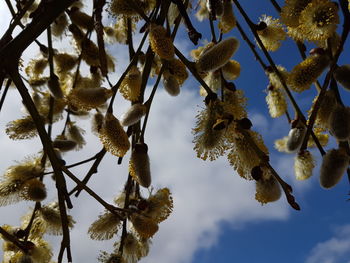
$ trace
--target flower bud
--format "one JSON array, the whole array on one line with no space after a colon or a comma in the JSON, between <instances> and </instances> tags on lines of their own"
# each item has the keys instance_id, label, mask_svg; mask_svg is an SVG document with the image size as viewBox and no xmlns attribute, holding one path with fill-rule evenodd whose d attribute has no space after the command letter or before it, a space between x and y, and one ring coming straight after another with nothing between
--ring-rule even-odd
<instances>
[{"instance_id":1,"label":"flower bud","mask_svg":"<svg viewBox=\"0 0 350 263\"><path fill-rule=\"evenodd\" d=\"M150 186L151 182L151 175L149 158L147 153L148 149L147 144L142 143L138 143L133 150L131 156L129 165L129 169L130 173L134 180L138 182L143 187L147 188Z\"/></svg>"},{"instance_id":2,"label":"flower bud","mask_svg":"<svg viewBox=\"0 0 350 263\"><path fill-rule=\"evenodd\" d=\"M328 120L330 132L334 137L341 141L343 141L349 139L350 135L350 107L345 107L341 105L336 105L334 109L332 111L330 115Z\"/></svg>"},{"instance_id":3,"label":"flower bud","mask_svg":"<svg viewBox=\"0 0 350 263\"><path fill-rule=\"evenodd\" d=\"M298 126L294 128L293 128L289 131L287 143L286 141L286 148L287 152L293 152L297 150L298 150L302 143L306 132L306 128L303 126Z\"/></svg>"},{"instance_id":4,"label":"flower bud","mask_svg":"<svg viewBox=\"0 0 350 263\"><path fill-rule=\"evenodd\" d=\"M60 139L56 138L53 142L53 146L54 148L58 148L60 151L64 152L73 150L77 145L77 143L75 141L66 139Z\"/></svg>"},{"instance_id":5,"label":"flower bud","mask_svg":"<svg viewBox=\"0 0 350 263\"><path fill-rule=\"evenodd\" d=\"M136 123L146 114L147 110L147 106L138 103L133 105L123 114L123 115L121 118L121 124L124 126L130 126Z\"/></svg>"},{"instance_id":6,"label":"flower bud","mask_svg":"<svg viewBox=\"0 0 350 263\"><path fill-rule=\"evenodd\" d=\"M209 49L201 55L199 59L196 63L197 70L200 72L207 72L216 70L220 68L226 64L238 48L240 42L236 38L230 37L218 43Z\"/></svg>"},{"instance_id":7,"label":"flower bud","mask_svg":"<svg viewBox=\"0 0 350 263\"><path fill-rule=\"evenodd\" d=\"M350 65L342 65L335 70L333 74L334 77L345 89L350 90Z\"/></svg>"},{"instance_id":8,"label":"flower bud","mask_svg":"<svg viewBox=\"0 0 350 263\"><path fill-rule=\"evenodd\" d=\"M236 19L234 15L231 1L224 1L223 8L223 13L222 15L219 23L218 26L222 33L227 33L231 31L236 25Z\"/></svg>"},{"instance_id":9,"label":"flower bud","mask_svg":"<svg viewBox=\"0 0 350 263\"><path fill-rule=\"evenodd\" d=\"M323 157L320 173L320 183L322 187L327 188L331 188L337 184L341 179L346 170L349 165L350 158L349 157L344 149L332 149L326 153Z\"/></svg>"},{"instance_id":10,"label":"flower bud","mask_svg":"<svg viewBox=\"0 0 350 263\"><path fill-rule=\"evenodd\" d=\"M307 151L302 151L297 154L295 158L294 168L295 172L296 179L299 180L305 180L312 176L312 171L315 166L315 162L313 157L311 153L310 152L306 150Z\"/></svg>"}]
</instances>

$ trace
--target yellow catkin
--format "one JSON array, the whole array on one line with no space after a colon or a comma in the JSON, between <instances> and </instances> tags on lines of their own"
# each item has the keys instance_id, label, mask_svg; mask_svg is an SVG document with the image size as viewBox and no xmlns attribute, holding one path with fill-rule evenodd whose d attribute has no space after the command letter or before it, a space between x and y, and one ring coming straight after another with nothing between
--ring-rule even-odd
<instances>
[{"instance_id":1,"label":"yellow catkin","mask_svg":"<svg viewBox=\"0 0 350 263\"><path fill-rule=\"evenodd\" d=\"M94 23L94 22L93 18L89 15L81 11L78 8L72 7L68 13L72 23L84 29L90 30L93 29Z\"/></svg>"},{"instance_id":2,"label":"yellow catkin","mask_svg":"<svg viewBox=\"0 0 350 263\"><path fill-rule=\"evenodd\" d=\"M169 95L174 96L175 96L179 95L180 91L180 87L179 83L177 79L173 74L169 73L169 71L165 71L162 76L163 85L165 90L167 91Z\"/></svg>"},{"instance_id":3,"label":"yellow catkin","mask_svg":"<svg viewBox=\"0 0 350 263\"><path fill-rule=\"evenodd\" d=\"M141 73L137 66L132 66L130 70L122 82L121 87L120 85L119 91L125 99L132 101L136 101L139 98L141 86L141 81L142 81L141 77Z\"/></svg>"},{"instance_id":4,"label":"yellow catkin","mask_svg":"<svg viewBox=\"0 0 350 263\"><path fill-rule=\"evenodd\" d=\"M124 156L127 151L128 151L130 147L130 143L128 137L126 133L122 127L118 119L111 113L107 113L99 135L100 139L107 151L108 151L114 155L120 157Z\"/></svg>"},{"instance_id":5,"label":"yellow catkin","mask_svg":"<svg viewBox=\"0 0 350 263\"><path fill-rule=\"evenodd\" d=\"M125 112L121 118L121 121L120 121L123 126L130 126L136 123L146 114L147 110L147 106L139 103L135 103L137 104L134 104Z\"/></svg>"},{"instance_id":6,"label":"yellow catkin","mask_svg":"<svg viewBox=\"0 0 350 263\"><path fill-rule=\"evenodd\" d=\"M316 41L325 40L332 36L335 32L339 21L338 8L337 4L328 0L314 0L310 2L300 14L299 23L299 31L302 36L306 39L310 41Z\"/></svg>"},{"instance_id":7,"label":"yellow catkin","mask_svg":"<svg viewBox=\"0 0 350 263\"><path fill-rule=\"evenodd\" d=\"M147 151L148 151L148 148L146 144L137 143L131 154L131 156L129 164L129 171L134 180L142 186L146 188L150 187L151 181L151 176L150 163Z\"/></svg>"},{"instance_id":8,"label":"yellow catkin","mask_svg":"<svg viewBox=\"0 0 350 263\"><path fill-rule=\"evenodd\" d=\"M349 165L350 160L349 156L344 149L332 149L326 153L323 157L320 173L320 182L321 186L327 189L333 187L340 181L346 170Z\"/></svg>"},{"instance_id":9,"label":"yellow catkin","mask_svg":"<svg viewBox=\"0 0 350 263\"><path fill-rule=\"evenodd\" d=\"M234 15L231 1L224 1L223 8L223 13L220 19L218 26L222 33L227 33L231 31L236 25L236 19Z\"/></svg>"},{"instance_id":10,"label":"yellow catkin","mask_svg":"<svg viewBox=\"0 0 350 263\"><path fill-rule=\"evenodd\" d=\"M62 37L62 36L68 25L68 20L67 15L63 12L62 14L57 17L51 25L51 30L52 34L56 37Z\"/></svg>"},{"instance_id":11,"label":"yellow catkin","mask_svg":"<svg viewBox=\"0 0 350 263\"><path fill-rule=\"evenodd\" d=\"M167 188L163 188L158 190L155 194L150 196L147 200L148 205L146 211L145 209L144 214L159 223L167 219L172 212L173 208L173 201L171 193L169 189Z\"/></svg>"},{"instance_id":12,"label":"yellow catkin","mask_svg":"<svg viewBox=\"0 0 350 263\"><path fill-rule=\"evenodd\" d=\"M54 55L55 69L56 70L58 74L65 74L74 68L78 61L78 57L72 54L66 53L59 53Z\"/></svg>"},{"instance_id":13,"label":"yellow catkin","mask_svg":"<svg viewBox=\"0 0 350 263\"><path fill-rule=\"evenodd\" d=\"M138 15L137 11L132 6L129 2L128 0L112 0L109 5L108 10L109 13L114 16L124 15L129 17ZM134 4L138 6L141 10L146 11L151 8L152 8L153 4L154 4L153 1L149 1L133 0Z\"/></svg>"},{"instance_id":14,"label":"yellow catkin","mask_svg":"<svg viewBox=\"0 0 350 263\"><path fill-rule=\"evenodd\" d=\"M304 91L310 88L311 84L317 80L317 79L322 73L329 64L329 57L325 54L315 54L308 57L303 61L293 68L288 78L288 83L290 87L293 91L300 92Z\"/></svg>"},{"instance_id":15,"label":"yellow catkin","mask_svg":"<svg viewBox=\"0 0 350 263\"><path fill-rule=\"evenodd\" d=\"M300 14L311 1L312 0L285 0L285 4L282 8L281 13L281 19L283 23L290 27L296 27L300 24L299 20Z\"/></svg>"},{"instance_id":16,"label":"yellow catkin","mask_svg":"<svg viewBox=\"0 0 350 263\"><path fill-rule=\"evenodd\" d=\"M157 223L153 220L142 215L141 215L134 213L136 214L131 215L130 219L132 223L134 228L140 237L145 238L151 238L157 232L159 228Z\"/></svg>"},{"instance_id":17,"label":"yellow catkin","mask_svg":"<svg viewBox=\"0 0 350 263\"><path fill-rule=\"evenodd\" d=\"M294 167L295 175L297 180L305 180L312 176L312 172L314 167L315 167L315 161L312 155L309 151L305 150L298 153L295 157Z\"/></svg>"},{"instance_id":18,"label":"yellow catkin","mask_svg":"<svg viewBox=\"0 0 350 263\"><path fill-rule=\"evenodd\" d=\"M174 55L174 48L172 40L168 34L165 28L159 25L153 24L151 24L150 29L149 35L149 39L150 45L152 49L160 58L164 59L169 60L173 59Z\"/></svg>"},{"instance_id":19,"label":"yellow catkin","mask_svg":"<svg viewBox=\"0 0 350 263\"><path fill-rule=\"evenodd\" d=\"M278 89L284 90L283 89L283 85L280 79L273 69L270 67L264 72L266 73L271 85ZM283 66L279 65L278 64L277 68L282 77L285 82L287 82L289 74L285 68Z\"/></svg>"},{"instance_id":20,"label":"yellow catkin","mask_svg":"<svg viewBox=\"0 0 350 263\"><path fill-rule=\"evenodd\" d=\"M234 80L239 77L241 69L240 64L238 61L234 60L229 60L222 68L222 72L225 79L228 80Z\"/></svg>"},{"instance_id":21,"label":"yellow catkin","mask_svg":"<svg viewBox=\"0 0 350 263\"><path fill-rule=\"evenodd\" d=\"M98 240L107 240L112 238L117 232L120 226L121 221L122 217L118 215L112 213L108 211L101 215L100 214L97 220L93 222L91 226L89 228L88 232L90 235L91 239Z\"/></svg>"},{"instance_id":22,"label":"yellow catkin","mask_svg":"<svg viewBox=\"0 0 350 263\"><path fill-rule=\"evenodd\" d=\"M238 48L240 42L235 38L231 37L222 41L210 48L205 52L202 53L202 54L196 63L197 70L200 72L207 72L216 70L220 68L226 64Z\"/></svg>"},{"instance_id":23,"label":"yellow catkin","mask_svg":"<svg viewBox=\"0 0 350 263\"><path fill-rule=\"evenodd\" d=\"M273 118L277 118L285 114L287 110L287 102L283 93L282 90L274 88L273 86L269 86L268 91L268 93L266 97L266 103L267 103L270 115Z\"/></svg>"},{"instance_id":24,"label":"yellow catkin","mask_svg":"<svg viewBox=\"0 0 350 263\"><path fill-rule=\"evenodd\" d=\"M280 139L275 140L274 145L275 149L276 149L280 152L288 152L287 149L287 141L290 139L288 138L290 137L286 136Z\"/></svg>"},{"instance_id":25,"label":"yellow catkin","mask_svg":"<svg viewBox=\"0 0 350 263\"><path fill-rule=\"evenodd\" d=\"M68 98L69 102L79 109L84 110L89 110L93 108L96 108L102 105L111 97L112 93L111 89L107 89L102 87L97 87L99 88L76 88L72 90L68 96Z\"/></svg>"},{"instance_id":26,"label":"yellow catkin","mask_svg":"<svg viewBox=\"0 0 350 263\"><path fill-rule=\"evenodd\" d=\"M269 178L271 179L265 180L260 180L256 181L256 190L255 199L261 203L261 204L265 204L271 202L277 201L280 197L281 195L281 191L280 187L278 183L274 177Z\"/></svg>"},{"instance_id":27,"label":"yellow catkin","mask_svg":"<svg viewBox=\"0 0 350 263\"><path fill-rule=\"evenodd\" d=\"M182 85L189 75L186 69L186 66L180 61L182 60L176 59L175 58L170 60L166 62L166 68L171 74L175 76L178 81L179 84Z\"/></svg>"},{"instance_id":28,"label":"yellow catkin","mask_svg":"<svg viewBox=\"0 0 350 263\"><path fill-rule=\"evenodd\" d=\"M46 198L47 194L45 186L40 180L36 179L32 179L25 182L24 181L23 189L21 192L21 196L26 200L31 200L36 202L40 202L44 200Z\"/></svg>"},{"instance_id":29,"label":"yellow catkin","mask_svg":"<svg viewBox=\"0 0 350 263\"><path fill-rule=\"evenodd\" d=\"M6 132L10 139L17 140L30 139L38 135L37 132L36 126L31 116L26 116L26 117L9 122L6 126Z\"/></svg>"},{"instance_id":30,"label":"yellow catkin","mask_svg":"<svg viewBox=\"0 0 350 263\"><path fill-rule=\"evenodd\" d=\"M283 29L282 25L279 21L279 19L274 19L270 16L263 15L260 19L260 23L263 23L267 26L263 29L257 31L257 33L261 39L262 43L268 51L276 51L281 46L281 42L286 38L286 33Z\"/></svg>"}]
</instances>

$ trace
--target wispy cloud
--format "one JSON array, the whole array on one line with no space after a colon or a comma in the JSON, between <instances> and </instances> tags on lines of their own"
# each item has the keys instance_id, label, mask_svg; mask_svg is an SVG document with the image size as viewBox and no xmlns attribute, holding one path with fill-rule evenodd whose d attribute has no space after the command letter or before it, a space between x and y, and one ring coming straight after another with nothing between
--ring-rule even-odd
<instances>
[{"instance_id":1,"label":"wispy cloud","mask_svg":"<svg viewBox=\"0 0 350 263\"><path fill-rule=\"evenodd\" d=\"M339 227L336 230L334 236L326 241L320 242L314 246L310 253L310 254L305 262L308 263L349 263L350 253L350 224Z\"/></svg>"}]
</instances>

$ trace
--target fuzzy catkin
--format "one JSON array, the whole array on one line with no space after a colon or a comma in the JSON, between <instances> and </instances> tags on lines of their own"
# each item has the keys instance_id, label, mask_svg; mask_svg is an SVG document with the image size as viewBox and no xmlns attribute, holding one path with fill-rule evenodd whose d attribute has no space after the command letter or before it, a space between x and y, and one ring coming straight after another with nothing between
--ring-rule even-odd
<instances>
[{"instance_id":1,"label":"fuzzy catkin","mask_svg":"<svg viewBox=\"0 0 350 263\"><path fill-rule=\"evenodd\" d=\"M302 127L297 127L293 128L289 131L287 143L286 141L286 148L287 152L293 152L297 150L301 145L303 141L306 131L305 127L301 126Z\"/></svg>"},{"instance_id":2,"label":"fuzzy catkin","mask_svg":"<svg viewBox=\"0 0 350 263\"><path fill-rule=\"evenodd\" d=\"M295 158L294 168L295 172L296 179L299 180L305 180L312 176L312 171L315 166L315 162L313 157L311 153L310 152L306 150L307 151L302 151L297 154Z\"/></svg>"},{"instance_id":3,"label":"fuzzy catkin","mask_svg":"<svg viewBox=\"0 0 350 263\"><path fill-rule=\"evenodd\" d=\"M164 89L166 90L169 95L174 96L178 96L180 92L180 87L177 78L173 75L167 72L165 72L162 77Z\"/></svg>"},{"instance_id":4,"label":"fuzzy catkin","mask_svg":"<svg viewBox=\"0 0 350 263\"><path fill-rule=\"evenodd\" d=\"M270 179L266 180L260 180L256 181L256 190L255 199L261 203L261 204L265 204L271 202L277 201L280 198L281 194L281 190L277 180L272 177Z\"/></svg>"},{"instance_id":5,"label":"fuzzy catkin","mask_svg":"<svg viewBox=\"0 0 350 263\"><path fill-rule=\"evenodd\" d=\"M121 118L121 124L124 126L130 126L136 123L145 115L147 110L147 106L139 103L135 103L137 104L132 105L123 115Z\"/></svg>"},{"instance_id":6,"label":"fuzzy catkin","mask_svg":"<svg viewBox=\"0 0 350 263\"><path fill-rule=\"evenodd\" d=\"M350 107L345 107L341 105L337 105L332 111L329 117L328 123L331 134L336 138L341 141L343 141L349 139L350 135Z\"/></svg>"},{"instance_id":7,"label":"fuzzy catkin","mask_svg":"<svg viewBox=\"0 0 350 263\"><path fill-rule=\"evenodd\" d=\"M344 88L347 90L350 90L350 65L343 65L335 69L335 70L333 74L334 77L342 86Z\"/></svg>"},{"instance_id":8,"label":"fuzzy catkin","mask_svg":"<svg viewBox=\"0 0 350 263\"><path fill-rule=\"evenodd\" d=\"M324 155L320 172L320 182L321 186L328 189L334 187L341 179L346 170L349 165L350 158L349 157L344 149L332 149L325 154L327 155Z\"/></svg>"},{"instance_id":9,"label":"fuzzy catkin","mask_svg":"<svg viewBox=\"0 0 350 263\"><path fill-rule=\"evenodd\" d=\"M207 51L203 52L196 63L197 69L200 72L207 72L216 70L220 68L226 64L238 48L240 42L235 38L231 37L222 41L208 49Z\"/></svg>"},{"instance_id":10,"label":"fuzzy catkin","mask_svg":"<svg viewBox=\"0 0 350 263\"><path fill-rule=\"evenodd\" d=\"M159 25L153 24L151 24L150 29L149 35L149 39L150 45L152 49L159 57L167 60L171 60L174 56L174 47L172 41L173 40L169 37L165 28Z\"/></svg>"},{"instance_id":11,"label":"fuzzy catkin","mask_svg":"<svg viewBox=\"0 0 350 263\"><path fill-rule=\"evenodd\" d=\"M139 143L141 144L136 144L134 150L132 151L129 165L129 169L130 173L134 180L144 187L147 188L150 186L151 182L151 178L150 163L147 151L148 151L148 148L146 144L143 144Z\"/></svg>"}]
</instances>

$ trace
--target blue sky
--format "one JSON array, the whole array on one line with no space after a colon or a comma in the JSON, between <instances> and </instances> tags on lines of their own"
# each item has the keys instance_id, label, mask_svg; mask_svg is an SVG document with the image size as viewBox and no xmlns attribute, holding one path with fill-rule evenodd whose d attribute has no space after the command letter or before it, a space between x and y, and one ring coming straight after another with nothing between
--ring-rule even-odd
<instances>
[{"instance_id":1,"label":"blue sky","mask_svg":"<svg viewBox=\"0 0 350 263\"><path fill-rule=\"evenodd\" d=\"M318 181L319 167L321 161L319 152L313 151L319 165L314 169L314 174L308 181L299 182L294 179L293 164L294 154L282 154L273 149L273 141L287 135L289 128L285 117L271 119L268 114L264 90L268 83L264 73L243 41L233 58L241 63L241 75L235 82L237 88L243 89L248 99L249 116L253 122L253 129L261 133L270 151L271 163L285 180L293 186L295 198L301 207L301 211L294 211L288 204L283 196L275 203L262 206L254 200L254 182L243 181L228 164L224 157L214 162L204 162L195 158L192 142L191 129L194 125L194 117L199 110L203 108L202 98L198 96L198 83L192 79L187 81L177 98L170 97L160 88L156 95L146 135L146 139L150 149L154 188L168 186L173 191L175 206L173 215L165 222L160 225L159 233L155 236L149 257L140 262L194 263L225 262L258 263L264 262L273 263L350 263L350 242L349 207L350 203L346 201L349 190L349 183L345 176L335 188L328 190L321 189ZM73 258L92 263L99 250L111 249L111 242L88 241L87 237L82 238L88 226L104 208L96 206L86 207L87 203L93 202L86 194L82 194L80 200L74 200L75 208L71 212L79 224L72 233ZM111 200L122 188L127 168L125 163L120 167L116 167L113 156L106 156L99 171L104 180L94 177L91 182L94 190L107 200ZM0 143L7 151L7 157L0 166L2 172L18 158L18 151L26 155L38 151L38 140L23 142L11 142L2 131L0 135ZM271 54L277 63L291 70L301 59L293 42L289 40L283 43L281 49ZM262 14L277 16L269 1L246 0L241 2L253 21L257 21ZM20 216L27 211L28 203L21 203L0 209L1 217L0 224L17 223ZM100 148L99 140L87 131L87 138L90 142L81 153L69 153L65 157L72 162L91 156ZM1 131L8 120L21 116L16 92L12 90L5 104L10 114L5 115L1 111ZM112 77L115 81L129 60L123 46L109 46L111 53L117 56L117 74ZM186 54L195 47L188 39L183 29L175 40L178 47ZM316 90L312 90L296 96L303 109L308 109ZM199 23L192 19L196 28L203 34L203 39L210 40L208 22ZM8 19L8 13L4 3L0 3L0 18L1 34ZM117 95L116 115L120 116L129 105ZM31 46L28 52L23 55L27 58L37 52L35 46ZM340 60L340 64L348 63L349 54L345 51ZM349 105L349 93L341 90L345 105ZM47 237L55 247L59 244L59 238ZM234 36L240 39L239 32L235 29L227 36ZM81 126L89 131L89 123L86 119ZM75 170L78 175L84 173L86 166ZM326 149L331 149L335 144L333 139ZM245 23L236 12L239 21L246 28ZM57 48L66 49L63 41ZM54 200L54 192L48 197L49 201Z\"/></svg>"}]
</instances>

